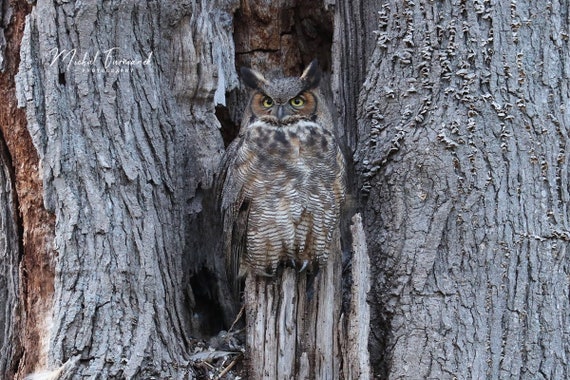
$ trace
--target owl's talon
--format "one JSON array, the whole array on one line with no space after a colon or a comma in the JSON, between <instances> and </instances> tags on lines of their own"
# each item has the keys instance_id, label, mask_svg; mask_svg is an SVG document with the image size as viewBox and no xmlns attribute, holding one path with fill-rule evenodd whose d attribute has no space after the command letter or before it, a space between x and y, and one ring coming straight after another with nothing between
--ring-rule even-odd
<instances>
[{"instance_id":1,"label":"owl's talon","mask_svg":"<svg viewBox=\"0 0 570 380\"><path fill-rule=\"evenodd\" d=\"M300 270L299 269L299 273L304 271L308 265L309 261L310 260L305 260L304 259L303 264Z\"/></svg>"}]
</instances>

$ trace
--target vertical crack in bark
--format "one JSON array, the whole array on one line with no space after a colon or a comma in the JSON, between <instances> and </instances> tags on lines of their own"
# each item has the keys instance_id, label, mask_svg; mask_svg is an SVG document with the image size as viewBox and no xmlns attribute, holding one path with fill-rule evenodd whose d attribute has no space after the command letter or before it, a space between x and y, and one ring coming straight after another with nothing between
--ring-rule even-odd
<instances>
[{"instance_id":1,"label":"vertical crack in bark","mask_svg":"<svg viewBox=\"0 0 570 380\"><path fill-rule=\"evenodd\" d=\"M236 66L245 66L254 68L263 72L275 71L287 76L300 75L303 69L314 59L318 59L321 69L327 73L331 73L331 50L333 34L333 13L320 1L307 3L303 2L281 0L264 4L254 1L244 0L234 17L234 37L236 52ZM241 122L241 114L248 98L246 89L242 87L229 95L228 109L231 118L238 126ZM330 94L330 88L326 92Z\"/></svg>"},{"instance_id":2,"label":"vertical crack in bark","mask_svg":"<svg viewBox=\"0 0 570 380\"><path fill-rule=\"evenodd\" d=\"M21 223L19 230L22 248L22 260L20 266L18 313L20 317L14 322L19 338L13 342L15 351L19 357L14 357L13 366L17 365L20 376L31 371L46 361L45 352L48 337L49 319L53 294L53 269L51 244L54 232L54 217L45 210L43 202L43 185L40 177L38 159L27 128L25 112L17 107L14 78L19 66L19 55L25 16L30 12L30 6L24 2L12 1L3 5L11 7L11 17L5 30L6 48L4 72L0 76L0 98L5 99L0 108L0 127L12 160L17 198Z\"/></svg>"}]
</instances>

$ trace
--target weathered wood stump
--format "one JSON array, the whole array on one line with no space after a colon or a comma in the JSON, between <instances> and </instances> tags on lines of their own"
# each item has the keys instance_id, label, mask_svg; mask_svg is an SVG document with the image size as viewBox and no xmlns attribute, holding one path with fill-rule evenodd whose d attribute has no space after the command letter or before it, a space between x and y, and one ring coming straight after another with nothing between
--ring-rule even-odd
<instances>
[{"instance_id":1,"label":"weathered wood stump","mask_svg":"<svg viewBox=\"0 0 570 380\"><path fill-rule=\"evenodd\" d=\"M367 348L369 316L366 294L369 288L369 266L361 220L358 214L353 219L353 243L351 304L347 319L341 309L342 293L342 255L338 230L336 234L336 250L330 253L328 262L317 273L299 272L292 268L286 268L273 278L249 276L246 280L245 294L248 366L250 379L369 379L368 352Z\"/></svg>"}]
</instances>

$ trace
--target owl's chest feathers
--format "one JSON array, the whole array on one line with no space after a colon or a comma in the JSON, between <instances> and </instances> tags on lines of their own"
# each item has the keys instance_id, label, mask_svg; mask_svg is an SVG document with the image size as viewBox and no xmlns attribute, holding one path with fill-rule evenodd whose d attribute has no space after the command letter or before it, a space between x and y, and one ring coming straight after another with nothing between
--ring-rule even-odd
<instances>
[{"instance_id":1,"label":"owl's chest feathers","mask_svg":"<svg viewBox=\"0 0 570 380\"><path fill-rule=\"evenodd\" d=\"M317 124L305 119L289 124L271 124L259 122L253 124L249 129L246 135L247 144L257 153L260 158L271 163L280 162L295 163L312 163L317 164L321 161L329 158L331 154L336 154L336 146L333 135L328 131Z\"/></svg>"},{"instance_id":2,"label":"owl's chest feathers","mask_svg":"<svg viewBox=\"0 0 570 380\"><path fill-rule=\"evenodd\" d=\"M253 202L267 205L268 200L274 202L269 209L287 211L294 220L299 218L309 203L316 202L315 197L325 204L334 203L332 195L335 180L340 174L340 168L336 159L338 148L333 135L316 123L307 120L303 120L293 124L275 126L260 122L252 124L244 136L241 164L239 168L240 175L244 182L245 196Z\"/></svg>"}]
</instances>

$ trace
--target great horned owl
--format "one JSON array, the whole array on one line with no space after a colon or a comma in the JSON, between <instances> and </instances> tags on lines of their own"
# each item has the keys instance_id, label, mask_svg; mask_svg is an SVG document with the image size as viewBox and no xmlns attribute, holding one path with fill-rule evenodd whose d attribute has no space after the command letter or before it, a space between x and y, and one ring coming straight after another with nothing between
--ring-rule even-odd
<instances>
[{"instance_id":1,"label":"great horned owl","mask_svg":"<svg viewBox=\"0 0 570 380\"><path fill-rule=\"evenodd\" d=\"M224 248L230 277L235 279L249 273L271 277L282 260L291 263L301 270L315 262L322 264L327 258L333 244L333 233L339 226L340 209L345 197L345 168L344 159L334 135L331 115L326 102L319 90L321 72L315 59L304 71L300 77L267 79L260 73L247 68L241 68L241 76L244 83L253 90L250 100L245 111L239 135L228 148L223 160L220 180L222 184L221 197L221 209L223 218Z\"/></svg>"}]
</instances>

